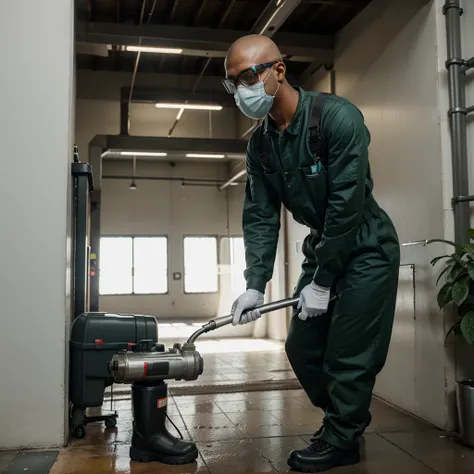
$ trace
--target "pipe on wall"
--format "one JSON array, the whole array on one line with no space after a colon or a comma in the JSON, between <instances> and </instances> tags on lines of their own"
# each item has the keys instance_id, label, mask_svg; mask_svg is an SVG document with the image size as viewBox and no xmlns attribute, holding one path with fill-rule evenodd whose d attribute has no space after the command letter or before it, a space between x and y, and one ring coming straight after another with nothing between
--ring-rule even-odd
<instances>
[{"instance_id":1,"label":"pipe on wall","mask_svg":"<svg viewBox=\"0 0 474 474\"><path fill-rule=\"evenodd\" d=\"M447 58L446 65L448 73L450 104L449 116L451 132L452 162L453 176L453 187L454 197L452 203L454 213L455 233L455 242L460 243L469 243L468 231L470 226L470 217L469 200L459 198L469 196L468 163L466 126L466 119L468 112L466 105L466 96L464 78L468 62L462 59L461 32L461 24L460 17L463 13L459 0L446 0L443 10L446 20L447 46Z\"/></svg>"},{"instance_id":2,"label":"pipe on wall","mask_svg":"<svg viewBox=\"0 0 474 474\"><path fill-rule=\"evenodd\" d=\"M189 185L214 186L214 187L222 185L226 183L222 180L202 178L171 177L165 176L162 177L158 176L141 176L119 175L103 175L101 179L118 180L140 180L163 181L173 181L180 182L184 185ZM244 184L244 183L234 181L232 184L235 185Z\"/></svg>"}]
</instances>

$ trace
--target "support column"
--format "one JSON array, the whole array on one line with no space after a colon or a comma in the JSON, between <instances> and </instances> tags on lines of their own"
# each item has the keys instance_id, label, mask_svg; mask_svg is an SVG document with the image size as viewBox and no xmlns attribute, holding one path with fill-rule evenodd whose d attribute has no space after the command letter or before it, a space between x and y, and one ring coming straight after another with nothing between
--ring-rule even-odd
<instances>
[{"instance_id":1,"label":"support column","mask_svg":"<svg viewBox=\"0 0 474 474\"><path fill-rule=\"evenodd\" d=\"M73 153L75 89L74 72L74 2L70 0L1 0L0 5L1 106L3 117L0 135L3 162L0 195L0 212L2 223L0 302L2 306L2 325L0 331L0 345L3 357L0 363L0 449L31 448L46 448L64 445L66 441L68 401L68 343L71 314L72 185L71 168Z\"/></svg>"}]
</instances>

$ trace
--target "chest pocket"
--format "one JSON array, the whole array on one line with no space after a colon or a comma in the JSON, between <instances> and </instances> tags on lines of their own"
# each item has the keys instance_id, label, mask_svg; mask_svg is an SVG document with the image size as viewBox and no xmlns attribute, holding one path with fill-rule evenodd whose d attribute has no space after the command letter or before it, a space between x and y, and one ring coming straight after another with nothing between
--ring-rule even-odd
<instances>
[{"instance_id":1,"label":"chest pocket","mask_svg":"<svg viewBox=\"0 0 474 474\"><path fill-rule=\"evenodd\" d=\"M327 181L327 165L328 161L327 154L321 135L321 119L323 106L330 94L320 93L313 99L306 145L308 160L303 157L303 164L293 171L285 173L275 156L267 129L268 123L266 118L260 129L260 160L267 178L276 191L283 197L286 193L286 184L289 180L292 184L297 186L296 192L301 195L302 199L309 197L313 205L321 212L321 208L327 201L328 186Z\"/></svg>"}]
</instances>

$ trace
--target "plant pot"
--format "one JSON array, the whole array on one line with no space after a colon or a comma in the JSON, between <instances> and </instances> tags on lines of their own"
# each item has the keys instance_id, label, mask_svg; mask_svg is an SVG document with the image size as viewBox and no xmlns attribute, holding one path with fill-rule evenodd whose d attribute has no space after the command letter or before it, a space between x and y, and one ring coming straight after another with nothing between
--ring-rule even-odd
<instances>
[{"instance_id":1,"label":"plant pot","mask_svg":"<svg viewBox=\"0 0 474 474\"><path fill-rule=\"evenodd\" d=\"M468 446L474 449L474 380L457 381L456 388L457 402L461 439Z\"/></svg>"}]
</instances>

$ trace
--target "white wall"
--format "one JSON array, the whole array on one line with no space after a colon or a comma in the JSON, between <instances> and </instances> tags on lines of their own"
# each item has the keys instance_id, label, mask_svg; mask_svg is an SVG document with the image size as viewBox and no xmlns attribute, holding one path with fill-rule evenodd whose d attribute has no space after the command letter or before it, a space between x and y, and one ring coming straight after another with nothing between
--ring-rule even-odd
<instances>
[{"instance_id":1,"label":"white wall","mask_svg":"<svg viewBox=\"0 0 474 474\"><path fill-rule=\"evenodd\" d=\"M182 237L187 234L209 234L216 235L241 234L241 214L243 194L243 187L231 187L227 192L219 192L215 187L182 187L180 182L150 181L139 181L137 190L133 193L128 190L129 182L118 180L104 180L102 191L101 216L101 234L168 234L170 244L170 272L183 272ZM81 160L88 161L88 143L98 134L120 134L120 116L119 99L121 87L130 85L130 74L78 71L76 123L76 142L79 146ZM225 305L218 295L185 295L183 291L183 281L170 281L170 294L161 296L100 296L100 310L107 311L144 313L169 318L214 318L217 311L224 311ZM233 108L225 108L221 111L185 111L173 135L179 137L235 138L237 134L237 116ZM166 162L137 161L137 175L205 178L227 180L231 170L232 164L218 163L177 162L174 169ZM176 110L158 110L153 105L131 104L130 134L141 136L166 136L176 117ZM138 74L136 85L173 88L190 87L192 78L180 76L177 83L176 76ZM103 174L132 174L132 162L112 162L105 160ZM204 77L202 84L211 91L223 88ZM245 329L246 335L251 329ZM229 213L229 230L227 227Z\"/></svg>"},{"instance_id":2,"label":"white wall","mask_svg":"<svg viewBox=\"0 0 474 474\"><path fill-rule=\"evenodd\" d=\"M132 192L128 189L130 182L126 180L115 180L103 179L101 214L101 235L167 235L169 240L169 272L183 272L183 237L187 235L203 235L218 236L241 235L241 213L243 186L229 188L229 207L227 200L227 192L221 192L215 187L184 186L178 181L163 181L141 180L137 182L138 188ZM132 312L150 314L165 318L181 319L186 318L215 318L219 302L219 294L198 295L184 294L183 280L170 281L169 295L100 296L100 311ZM177 163L173 168L167 163L137 161L137 175L175 177L225 179L228 173L227 165ZM103 171L104 175L131 175L131 163L109 162L105 160Z\"/></svg>"},{"instance_id":3,"label":"white wall","mask_svg":"<svg viewBox=\"0 0 474 474\"><path fill-rule=\"evenodd\" d=\"M71 199L70 160L72 155L73 107L73 1L53 0L20 2L11 0L0 3L0 56L2 67L0 83L2 109L0 135L4 165L2 172L3 184L0 191L0 215L4 230L1 235L0 254L2 265L0 296L2 311L0 374L1 385L0 422L0 448L60 446L65 442L67 396L66 357L70 309L70 277ZM17 28L19 17L23 26Z\"/></svg>"},{"instance_id":4,"label":"white wall","mask_svg":"<svg viewBox=\"0 0 474 474\"><path fill-rule=\"evenodd\" d=\"M411 241L444 236L442 171L443 167L440 133L440 117L438 65L438 53L445 58L445 50L437 48L437 6L424 0L375 0L341 32L336 41L336 93L354 102L362 111L372 135L370 158L375 184L374 196L392 218L398 231L401 243ZM443 318L436 306L435 276L429 264L430 259L444 250L443 248L403 247L402 252L402 264L414 265L414 282L400 280L399 303L389 360L381 379L392 376L400 378L400 367L391 362L404 350L413 352L412 366L405 370L413 373L413 392L407 397L402 396L407 387L403 384L398 385L400 393L388 393L380 383L375 391L415 414L439 426L446 426L448 422L445 383L447 361L443 341ZM295 261L300 262L302 257L293 253L290 259L291 279L297 278ZM293 242L305 236L301 228L293 228L290 232ZM413 308L409 300L413 298L413 283L416 312L407 317L406 308Z\"/></svg>"}]
</instances>

